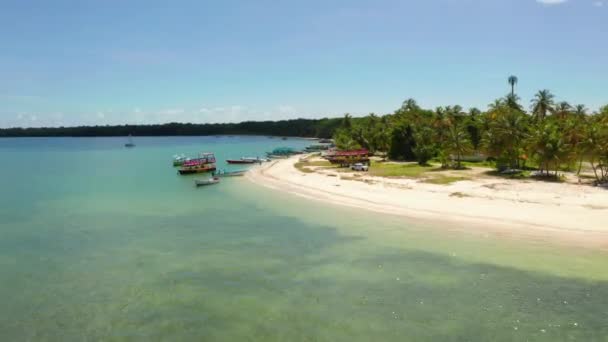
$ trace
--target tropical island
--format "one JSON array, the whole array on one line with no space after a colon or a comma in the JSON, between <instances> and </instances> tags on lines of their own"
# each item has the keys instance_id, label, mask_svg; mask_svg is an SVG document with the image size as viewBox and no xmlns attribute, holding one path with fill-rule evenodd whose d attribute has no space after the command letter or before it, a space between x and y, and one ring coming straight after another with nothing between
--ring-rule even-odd
<instances>
[{"instance_id":1,"label":"tropical island","mask_svg":"<svg viewBox=\"0 0 608 342\"><path fill-rule=\"evenodd\" d=\"M517 235L550 237L569 242L578 242L608 249L608 231L605 224L608 217L607 191L608 173L608 106L592 114L582 105L572 106L566 102L557 102L549 90L541 90L536 94L529 112L525 110L514 90L517 78L509 77L512 90L506 97L497 100L484 112L474 108L466 112L459 106L440 107L434 110L423 109L412 99L407 100L394 114L379 117L373 114L358 119L346 114L333 136L337 149L346 150L364 149L373 154L368 172L360 172L335 165L315 154L278 161L255 170L249 176L254 182L315 199L381 212L425 219L457 221L484 227L508 227L509 234Z\"/></svg>"}]
</instances>

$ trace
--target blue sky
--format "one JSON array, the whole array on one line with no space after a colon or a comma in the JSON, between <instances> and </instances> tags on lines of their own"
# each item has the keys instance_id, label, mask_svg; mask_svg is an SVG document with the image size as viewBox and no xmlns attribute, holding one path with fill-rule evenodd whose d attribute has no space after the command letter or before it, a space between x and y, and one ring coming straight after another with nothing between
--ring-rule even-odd
<instances>
[{"instance_id":1,"label":"blue sky","mask_svg":"<svg viewBox=\"0 0 608 342\"><path fill-rule=\"evenodd\" d=\"M52 1L0 0L0 127L171 122L209 122L337 116L347 112L357 114L393 112L405 98L413 97L424 107L459 104L466 108L474 106L481 108L509 91L506 76L514 74L521 79L517 91L527 106L535 90L549 88L561 100L585 104L593 110L608 103L608 43L608 0L334 0L276 1L260 0L188 1L56 0Z\"/></svg>"}]
</instances>

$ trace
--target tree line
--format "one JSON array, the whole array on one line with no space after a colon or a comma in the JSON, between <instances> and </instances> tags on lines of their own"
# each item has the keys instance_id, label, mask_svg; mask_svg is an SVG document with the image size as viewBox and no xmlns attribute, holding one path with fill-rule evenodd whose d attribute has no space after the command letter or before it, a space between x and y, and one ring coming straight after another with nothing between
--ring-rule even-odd
<instances>
[{"instance_id":1,"label":"tree line","mask_svg":"<svg viewBox=\"0 0 608 342\"><path fill-rule=\"evenodd\" d=\"M262 135L331 138L337 128L342 123L340 118L325 119L300 119L276 121L251 121L236 123L201 124L181 123L172 123L153 125L130 125L59 127L25 128L12 128L0 129L0 137L106 137L131 135L136 136L188 136L211 135Z\"/></svg>"},{"instance_id":2,"label":"tree line","mask_svg":"<svg viewBox=\"0 0 608 342\"><path fill-rule=\"evenodd\" d=\"M465 111L460 105L440 107L433 110L420 108L414 99L406 100L401 107L392 114L381 116L373 114L360 118L353 118L347 114L334 135L336 146L345 149L366 148L373 152L383 153L393 160L415 161L424 166L432 159L439 161L443 168L462 168L463 159L479 157L493 161L499 171L509 170L536 169L543 175L557 176L560 169L568 168L579 173L584 162L588 162L593 170L597 182L608 182L608 105L591 114L584 105L571 105L567 102L558 102L550 91L542 90L536 93L527 112L515 92L516 77L512 76L508 80L512 90L509 94L493 102L484 112L475 108Z\"/></svg>"}]
</instances>

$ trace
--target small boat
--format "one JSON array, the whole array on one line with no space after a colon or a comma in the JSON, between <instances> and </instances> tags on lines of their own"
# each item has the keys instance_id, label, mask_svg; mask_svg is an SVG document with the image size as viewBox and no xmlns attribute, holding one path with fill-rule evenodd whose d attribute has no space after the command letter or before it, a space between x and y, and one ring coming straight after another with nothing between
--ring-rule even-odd
<instances>
[{"instance_id":1,"label":"small boat","mask_svg":"<svg viewBox=\"0 0 608 342\"><path fill-rule=\"evenodd\" d=\"M135 147L135 144L133 142L132 137L129 133L128 140L128 142L124 145L125 147L130 148Z\"/></svg>"},{"instance_id":2,"label":"small boat","mask_svg":"<svg viewBox=\"0 0 608 342\"><path fill-rule=\"evenodd\" d=\"M216 184L220 182L220 178L216 177L211 177L213 178L205 179L199 179L195 180L195 184L197 187L200 186L204 186Z\"/></svg>"},{"instance_id":3,"label":"small boat","mask_svg":"<svg viewBox=\"0 0 608 342\"><path fill-rule=\"evenodd\" d=\"M258 161L255 160L247 159L240 158L242 159L229 159L225 161L229 164L254 164Z\"/></svg>"},{"instance_id":4,"label":"small boat","mask_svg":"<svg viewBox=\"0 0 608 342\"><path fill-rule=\"evenodd\" d=\"M192 159L184 162L178 171L180 175L190 174L210 172L215 171L216 167L215 163L216 161L215 157L213 153L202 153L198 158Z\"/></svg>"},{"instance_id":5,"label":"small boat","mask_svg":"<svg viewBox=\"0 0 608 342\"><path fill-rule=\"evenodd\" d=\"M256 157L243 157L239 159L231 159L227 160L228 165L229 164L252 164L266 162L270 160L262 158Z\"/></svg>"},{"instance_id":6,"label":"small boat","mask_svg":"<svg viewBox=\"0 0 608 342\"><path fill-rule=\"evenodd\" d=\"M280 148L275 148L272 152L268 152L266 153L268 158L271 159L277 159L286 158L293 155L297 154L301 154L301 152L295 150L295 149L288 147L278 147Z\"/></svg>"},{"instance_id":7,"label":"small boat","mask_svg":"<svg viewBox=\"0 0 608 342\"><path fill-rule=\"evenodd\" d=\"M216 177L237 177L244 176L247 171L247 170L228 171L224 170L219 170L221 171L213 172L213 176Z\"/></svg>"}]
</instances>

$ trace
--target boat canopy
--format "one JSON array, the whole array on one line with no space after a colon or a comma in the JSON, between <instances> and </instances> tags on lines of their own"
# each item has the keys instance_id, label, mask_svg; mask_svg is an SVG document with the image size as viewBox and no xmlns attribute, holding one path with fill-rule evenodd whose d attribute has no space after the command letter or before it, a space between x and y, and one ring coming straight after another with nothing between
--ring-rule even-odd
<instances>
[{"instance_id":1,"label":"boat canopy","mask_svg":"<svg viewBox=\"0 0 608 342\"><path fill-rule=\"evenodd\" d=\"M288 147L278 147L280 148L275 148L271 153L271 154L276 155L290 155L296 153L296 150L292 148Z\"/></svg>"},{"instance_id":2,"label":"boat canopy","mask_svg":"<svg viewBox=\"0 0 608 342\"><path fill-rule=\"evenodd\" d=\"M341 150L335 151L332 155L332 156L337 157L342 157L342 156L346 157L363 156L368 156L370 152L366 149L361 149L359 150L345 150L339 151Z\"/></svg>"}]
</instances>

